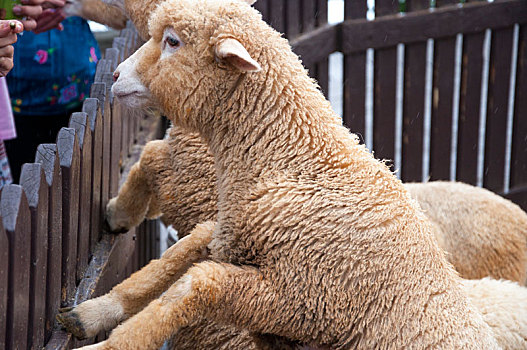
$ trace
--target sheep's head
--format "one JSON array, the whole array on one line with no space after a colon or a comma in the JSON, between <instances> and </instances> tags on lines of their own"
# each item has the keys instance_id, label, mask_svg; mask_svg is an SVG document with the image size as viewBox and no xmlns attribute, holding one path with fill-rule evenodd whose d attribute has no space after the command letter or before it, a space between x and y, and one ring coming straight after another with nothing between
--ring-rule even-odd
<instances>
[{"instance_id":1,"label":"sheep's head","mask_svg":"<svg viewBox=\"0 0 527 350\"><path fill-rule=\"evenodd\" d=\"M203 124L217 112L222 112L217 108L242 84L261 83L264 72L260 72L267 62L258 62L262 57L262 52L268 46L267 41L270 35L279 38L279 34L275 32L261 20L261 15L245 1L237 0L168 0L158 6L149 22L151 39L137 52L118 67L116 73L119 77L113 88L114 94L126 104L137 106L146 104L153 99L165 114L175 119L175 123L195 129L196 118Z\"/></svg>"}]
</instances>

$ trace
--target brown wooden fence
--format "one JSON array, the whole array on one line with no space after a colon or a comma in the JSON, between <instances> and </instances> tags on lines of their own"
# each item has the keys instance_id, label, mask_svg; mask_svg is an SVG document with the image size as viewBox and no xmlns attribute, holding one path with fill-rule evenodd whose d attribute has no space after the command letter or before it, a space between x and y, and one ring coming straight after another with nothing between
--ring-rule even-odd
<instances>
[{"instance_id":1,"label":"brown wooden fence","mask_svg":"<svg viewBox=\"0 0 527 350\"><path fill-rule=\"evenodd\" d=\"M124 29L98 64L95 79L89 98L85 100L82 112L72 114L68 126L61 129L54 144L43 144L38 147L34 163L23 166L19 185L7 185L2 190L0 202L0 336L0 349L62 349L77 344L56 325L55 317L59 307L74 304L104 293L158 254L155 236L159 235L157 221L147 222L125 235L116 236L102 233L105 205L108 199L116 195L119 185L134 162L138 159L142 147L149 139L162 137L161 121L113 103L110 89L113 81L112 76L116 65L130 55L140 44L135 29Z\"/></svg>"},{"instance_id":2,"label":"brown wooden fence","mask_svg":"<svg viewBox=\"0 0 527 350\"><path fill-rule=\"evenodd\" d=\"M255 5L262 13L265 19L289 38L293 47L324 92L328 91L328 57L335 52L343 53L343 122L354 132L358 133L372 149L378 158L396 160L399 175L403 181L456 180L486 187L511 199L527 210L527 0L470 1L450 0L375 0L375 20L367 19L367 0L344 0L344 22L327 26L327 0L258 0ZM368 97L368 82L373 84ZM374 58L368 61L368 49ZM368 64L373 72L368 78ZM368 104L371 111L368 119Z\"/></svg>"}]
</instances>

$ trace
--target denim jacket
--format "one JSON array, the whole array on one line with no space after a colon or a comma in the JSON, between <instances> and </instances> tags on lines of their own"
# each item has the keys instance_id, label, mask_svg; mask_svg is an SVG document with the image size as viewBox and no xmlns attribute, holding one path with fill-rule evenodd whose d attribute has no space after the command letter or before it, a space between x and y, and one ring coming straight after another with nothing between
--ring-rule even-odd
<instances>
[{"instance_id":1,"label":"denim jacket","mask_svg":"<svg viewBox=\"0 0 527 350\"><path fill-rule=\"evenodd\" d=\"M86 21L78 17L72 17L63 21L64 31L52 30L38 35L28 31L18 37L18 41L15 45L14 67L7 77L12 106L14 114L35 115L54 115L66 113L72 109L78 107L89 93L95 72L96 64L100 57L98 45Z\"/></svg>"}]
</instances>

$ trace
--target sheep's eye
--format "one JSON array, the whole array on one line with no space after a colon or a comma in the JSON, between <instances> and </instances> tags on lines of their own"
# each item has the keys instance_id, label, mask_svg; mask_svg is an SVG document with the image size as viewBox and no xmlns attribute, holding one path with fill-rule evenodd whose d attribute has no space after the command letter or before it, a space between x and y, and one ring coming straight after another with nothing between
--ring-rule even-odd
<instances>
[{"instance_id":1,"label":"sheep's eye","mask_svg":"<svg viewBox=\"0 0 527 350\"><path fill-rule=\"evenodd\" d=\"M179 46L180 45L180 41L177 39L173 37L167 36L165 40L166 43L170 46L174 48Z\"/></svg>"}]
</instances>

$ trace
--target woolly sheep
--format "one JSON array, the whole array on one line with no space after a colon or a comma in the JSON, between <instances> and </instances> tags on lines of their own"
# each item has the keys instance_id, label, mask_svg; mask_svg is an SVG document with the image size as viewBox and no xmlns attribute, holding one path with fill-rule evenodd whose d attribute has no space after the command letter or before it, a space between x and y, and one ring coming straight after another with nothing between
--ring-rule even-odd
<instances>
[{"instance_id":1,"label":"woolly sheep","mask_svg":"<svg viewBox=\"0 0 527 350\"><path fill-rule=\"evenodd\" d=\"M436 236L440 245L447 253L447 257L462 277L469 279L479 279L487 276L519 282L525 286L527 275L527 214L517 205L485 189L461 183L443 182L438 181L425 184L404 184L412 197L416 199L427 216L436 228Z\"/></svg>"},{"instance_id":2,"label":"woolly sheep","mask_svg":"<svg viewBox=\"0 0 527 350\"><path fill-rule=\"evenodd\" d=\"M218 188L218 223L208 228L212 235L209 260L194 265L161 296L115 329L107 340L89 347L93 349L156 349L176 330L203 316L215 322L229 324L252 332L273 334L304 343L341 349L380 347L499 348L490 330L460 287L460 280L432 235L430 223L402 185L383 163L377 161L339 121L284 39L262 21L260 15L247 4L239 1L169 0L159 5L149 22L152 39L120 66L112 92L128 106L140 106L153 99L167 116L175 116L175 124L200 133L214 157Z\"/></svg>"},{"instance_id":3,"label":"woolly sheep","mask_svg":"<svg viewBox=\"0 0 527 350\"><path fill-rule=\"evenodd\" d=\"M440 245L447 253L447 258L464 279L478 279L489 276L498 279L505 279L525 284L527 269L527 214L513 203L487 190L461 183L436 181L425 183L413 183L404 185L412 197L417 200L434 226L433 232ZM123 232L141 223L145 217L156 218L163 214L165 223L172 225L184 238L197 223L216 219L217 192L215 186L214 160L207 147L197 134L187 132L178 127L170 128L165 139L151 142L146 145L139 162L134 165L118 196L112 199L107 206L107 219L111 232ZM147 200L136 201L139 197Z\"/></svg>"},{"instance_id":4,"label":"woolly sheep","mask_svg":"<svg viewBox=\"0 0 527 350\"><path fill-rule=\"evenodd\" d=\"M69 330L81 338L94 336L102 331L109 331L116 325L145 307L150 301L159 295L184 273L191 264L206 256L205 248L211 237L207 232L206 226L198 225L191 235L181 240L167 250L160 260L153 260L143 269L133 274L131 278L113 288L111 292L103 296L87 301L68 313L59 315L59 319L67 325ZM492 329L499 345L504 349L527 349L527 289L513 282L503 280L499 281L486 278L479 280L462 280L462 287L471 301L482 314L485 321ZM275 339L269 337L261 338L244 330L239 330L231 326L222 326L201 318L178 331L172 338L169 348L179 350L206 349L252 350L273 348L284 349L296 349L299 345L281 338Z\"/></svg>"},{"instance_id":5,"label":"woolly sheep","mask_svg":"<svg viewBox=\"0 0 527 350\"><path fill-rule=\"evenodd\" d=\"M59 315L59 319L66 324L68 329L81 338L94 336L102 331L108 331L127 318L135 314L163 292L187 270L189 266L206 256L206 246L211 238L207 225L198 225L191 235L181 240L167 250L160 260L153 260L143 269L133 274L131 278L113 288L110 293L83 303L71 311ZM480 280L462 280L462 287L471 301L482 314L485 321L492 329L499 345L504 349L525 349L527 345L527 289L509 281L498 281L488 278ZM204 319L193 322L188 326L181 329L172 337L169 349L193 349L209 350L218 349L243 350L276 348L283 349L296 349L299 345L282 338L259 337L244 330L239 330L234 327L219 325Z\"/></svg>"}]
</instances>

